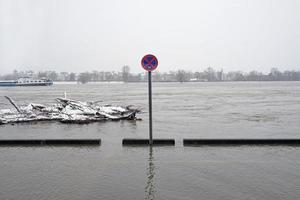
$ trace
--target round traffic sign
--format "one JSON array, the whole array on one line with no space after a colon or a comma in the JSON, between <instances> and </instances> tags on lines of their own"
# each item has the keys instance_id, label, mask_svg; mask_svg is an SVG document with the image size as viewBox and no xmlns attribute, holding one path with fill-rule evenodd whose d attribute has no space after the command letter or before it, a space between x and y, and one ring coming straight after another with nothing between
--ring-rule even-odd
<instances>
[{"instance_id":1,"label":"round traffic sign","mask_svg":"<svg viewBox=\"0 0 300 200\"><path fill-rule=\"evenodd\" d=\"M156 57L153 55L149 54L147 55L146 55L142 58L141 63L142 67L146 70L148 71L152 71L156 69L158 65L158 61Z\"/></svg>"}]
</instances>

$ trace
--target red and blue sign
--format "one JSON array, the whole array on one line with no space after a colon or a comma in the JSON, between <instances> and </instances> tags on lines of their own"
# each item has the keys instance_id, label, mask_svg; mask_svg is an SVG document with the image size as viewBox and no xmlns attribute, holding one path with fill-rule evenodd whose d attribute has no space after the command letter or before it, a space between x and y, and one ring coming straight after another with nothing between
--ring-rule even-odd
<instances>
[{"instance_id":1,"label":"red and blue sign","mask_svg":"<svg viewBox=\"0 0 300 200\"><path fill-rule=\"evenodd\" d=\"M150 72L156 69L158 65L158 61L156 57L153 55L150 54L146 55L142 58L141 63L142 66L145 70Z\"/></svg>"}]
</instances>

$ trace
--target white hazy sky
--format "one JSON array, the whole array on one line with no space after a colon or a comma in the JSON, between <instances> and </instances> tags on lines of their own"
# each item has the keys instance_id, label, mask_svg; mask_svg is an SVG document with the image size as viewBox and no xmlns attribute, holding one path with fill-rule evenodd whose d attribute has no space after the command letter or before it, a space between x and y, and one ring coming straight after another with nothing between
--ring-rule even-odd
<instances>
[{"instance_id":1,"label":"white hazy sky","mask_svg":"<svg viewBox=\"0 0 300 200\"><path fill-rule=\"evenodd\" d=\"M147 0L4 0L0 0L0 74L10 72L14 69L21 70L52 70L63 71L112 70L119 71L123 65L130 65L132 72L142 72L140 61L143 55L149 53L155 54L159 60L159 71L165 71L181 69L200 71L210 66L216 69L249 71L253 69L259 71L268 72L272 66L284 70L300 70L300 0L294 0Z\"/></svg>"}]
</instances>

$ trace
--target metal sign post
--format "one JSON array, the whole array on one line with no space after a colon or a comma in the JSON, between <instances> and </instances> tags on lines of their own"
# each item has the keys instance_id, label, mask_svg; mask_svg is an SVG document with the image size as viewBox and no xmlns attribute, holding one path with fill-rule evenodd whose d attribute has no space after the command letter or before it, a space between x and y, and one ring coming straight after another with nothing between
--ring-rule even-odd
<instances>
[{"instance_id":1,"label":"metal sign post","mask_svg":"<svg viewBox=\"0 0 300 200\"><path fill-rule=\"evenodd\" d=\"M149 106L149 144L152 145L153 143L152 128L152 82L151 71L148 71L148 90Z\"/></svg>"},{"instance_id":2,"label":"metal sign post","mask_svg":"<svg viewBox=\"0 0 300 200\"><path fill-rule=\"evenodd\" d=\"M148 88L149 106L149 144L152 145L153 145L153 141L152 126L152 87L151 72L156 69L158 65L158 61L156 57L153 55L149 54L145 56L142 59L141 63L143 68L147 71L148 71Z\"/></svg>"}]
</instances>

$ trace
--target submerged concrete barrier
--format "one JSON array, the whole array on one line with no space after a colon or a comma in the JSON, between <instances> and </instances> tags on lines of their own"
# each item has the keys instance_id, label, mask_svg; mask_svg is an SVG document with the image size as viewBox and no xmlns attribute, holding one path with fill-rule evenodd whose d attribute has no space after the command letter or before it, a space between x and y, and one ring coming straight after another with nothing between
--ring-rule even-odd
<instances>
[{"instance_id":1,"label":"submerged concrete barrier","mask_svg":"<svg viewBox=\"0 0 300 200\"><path fill-rule=\"evenodd\" d=\"M62 146L71 145L101 145L101 139L9 139L5 140L0 140L0 145L5 146L37 146L56 145Z\"/></svg>"},{"instance_id":2,"label":"submerged concrete barrier","mask_svg":"<svg viewBox=\"0 0 300 200\"><path fill-rule=\"evenodd\" d=\"M183 145L186 146L201 146L205 145L216 146L224 146L229 145L227 146L254 145L275 145L294 146L300 146L300 139L183 139Z\"/></svg>"},{"instance_id":3,"label":"submerged concrete barrier","mask_svg":"<svg viewBox=\"0 0 300 200\"><path fill-rule=\"evenodd\" d=\"M150 144L149 139L142 139L126 138L122 140L122 145L127 146L149 146ZM153 146L175 146L175 140L173 139L153 139Z\"/></svg>"}]
</instances>

